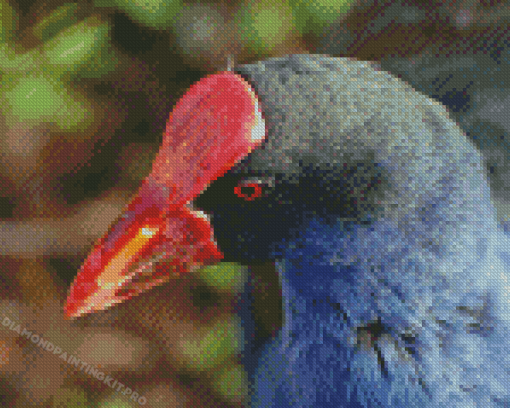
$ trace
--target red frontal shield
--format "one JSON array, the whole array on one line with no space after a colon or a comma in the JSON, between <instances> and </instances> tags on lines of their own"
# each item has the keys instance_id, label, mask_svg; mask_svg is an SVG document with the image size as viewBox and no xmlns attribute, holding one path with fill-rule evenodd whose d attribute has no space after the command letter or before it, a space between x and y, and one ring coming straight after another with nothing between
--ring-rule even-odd
<instances>
[{"instance_id":1,"label":"red frontal shield","mask_svg":"<svg viewBox=\"0 0 510 408\"><path fill-rule=\"evenodd\" d=\"M105 309L114 304L119 303L153 286L169 280L172 275L190 271L203 265L219 262L223 257L216 245L210 223L202 213L191 210L188 204L207 187L210 182L223 174L262 142L265 136L265 127L256 96L250 85L241 77L231 72L222 72L203 79L192 87L178 102L169 119L161 150L155 160L152 171L126 209L107 234L96 243L72 285L65 309L66 316L75 317L91 312Z\"/></svg>"}]
</instances>

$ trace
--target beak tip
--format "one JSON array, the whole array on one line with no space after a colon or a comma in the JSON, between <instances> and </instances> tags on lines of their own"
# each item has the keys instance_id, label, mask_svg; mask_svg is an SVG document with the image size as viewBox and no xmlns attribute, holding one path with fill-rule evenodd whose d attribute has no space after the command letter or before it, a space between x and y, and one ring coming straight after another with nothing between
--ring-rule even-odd
<instances>
[{"instance_id":1,"label":"beak tip","mask_svg":"<svg viewBox=\"0 0 510 408\"><path fill-rule=\"evenodd\" d=\"M86 307L83 306L85 305L80 305L72 298L74 297L69 297L65 305L64 310L64 317L66 320L70 320L75 319L85 314L86 314Z\"/></svg>"},{"instance_id":2,"label":"beak tip","mask_svg":"<svg viewBox=\"0 0 510 408\"><path fill-rule=\"evenodd\" d=\"M67 303L64 309L64 318L67 320L71 320L79 316L80 315L76 313L76 311L72 310L75 308L70 307L69 303Z\"/></svg>"}]
</instances>

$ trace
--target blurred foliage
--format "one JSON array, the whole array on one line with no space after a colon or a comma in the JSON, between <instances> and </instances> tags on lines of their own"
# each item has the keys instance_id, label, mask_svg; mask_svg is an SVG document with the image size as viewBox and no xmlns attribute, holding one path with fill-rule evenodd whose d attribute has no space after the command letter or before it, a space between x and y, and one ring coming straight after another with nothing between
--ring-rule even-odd
<instances>
[{"instance_id":1,"label":"blurred foliage","mask_svg":"<svg viewBox=\"0 0 510 408\"><path fill-rule=\"evenodd\" d=\"M62 6L54 10L48 17L41 19L38 23L34 25L33 30L34 35L44 43L61 31L70 26L77 23L77 14L79 9L77 3L67 3Z\"/></svg>"},{"instance_id":2,"label":"blurred foliage","mask_svg":"<svg viewBox=\"0 0 510 408\"><path fill-rule=\"evenodd\" d=\"M110 32L108 23L100 20L97 16L92 16L63 30L43 44L41 50L44 56L47 60L47 69L53 75L58 77L66 73L71 73L81 77L96 78L100 78L111 72L115 69L118 62L110 45Z\"/></svg>"},{"instance_id":3,"label":"blurred foliage","mask_svg":"<svg viewBox=\"0 0 510 408\"><path fill-rule=\"evenodd\" d=\"M241 365L230 365L223 370L218 372L217 377L213 380L213 385L219 390L221 394L229 397L234 400L239 398L240 396L247 395L248 391L248 378L245 371Z\"/></svg>"},{"instance_id":4,"label":"blurred foliage","mask_svg":"<svg viewBox=\"0 0 510 408\"><path fill-rule=\"evenodd\" d=\"M3 44L7 42L13 41L16 29L17 29L17 15L14 10L9 3L5 0L0 0L0 44L4 45Z\"/></svg>"},{"instance_id":5,"label":"blurred foliage","mask_svg":"<svg viewBox=\"0 0 510 408\"><path fill-rule=\"evenodd\" d=\"M44 121L56 123L60 130L74 131L87 127L86 120L91 119L92 113L89 101L83 98L75 99L72 93L62 87L62 84L53 77L44 75L39 75L31 77L21 76L17 79L9 78L9 84L12 88L3 92L2 99L2 109L4 114L8 115L9 120L6 124L11 125L18 122L33 123Z\"/></svg>"},{"instance_id":6,"label":"blurred foliage","mask_svg":"<svg viewBox=\"0 0 510 408\"><path fill-rule=\"evenodd\" d=\"M121 337L127 346L121 352L139 348L156 356L141 367L130 354L115 366L106 367L119 381L151 396L147 406L241 406L247 395L247 376L239 360L243 327L232 306L250 276L254 289L253 305L257 339L260 343L277 332L282 320L278 278L272 265L247 267L227 262L204 268L181 284L203 289L181 290L182 297L170 306L170 293L182 287L170 282L166 296L140 297L111 310L70 323L62 319L62 305L69 284L94 241L105 232L149 172L173 105L191 84L208 73L225 69L229 56L238 64L283 54L313 52L324 28L333 25L348 37L364 35L361 45L346 56L375 60L390 49L417 51L424 42L441 38L449 40L485 21L494 22L508 14L507 1L428 5L431 14L441 19L415 23L405 17L386 16L397 26L377 33L376 19L384 14L384 5L377 2L346 0L247 0L225 1L141 0L93 0L70 2L58 0L0 0L0 192L1 310L41 336L50 336L70 353L91 344L107 349L108 335L94 336L98 328L111 335L109 342ZM14 332L0 326L0 393L8 406L102 406L107 407L134 406L134 402L47 352L34 353L30 341L13 341ZM146 350L132 338L143 337L155 348ZM53 386L29 388L42 377ZM190 304L200 310L198 317L192 313Z\"/></svg>"},{"instance_id":7,"label":"blurred foliage","mask_svg":"<svg viewBox=\"0 0 510 408\"><path fill-rule=\"evenodd\" d=\"M59 408L81 407L85 408L89 406L88 398L83 389L76 387L71 388L67 387L61 387L58 391L53 400L54 407Z\"/></svg>"},{"instance_id":8,"label":"blurred foliage","mask_svg":"<svg viewBox=\"0 0 510 408\"><path fill-rule=\"evenodd\" d=\"M187 364L195 370L200 371L209 370L222 363L233 355L240 352L240 344L242 337L242 327L238 319L233 318L226 321L219 321L212 327L206 329L204 334L198 341L194 340L184 340L181 345L184 353L188 358Z\"/></svg>"},{"instance_id":9,"label":"blurred foliage","mask_svg":"<svg viewBox=\"0 0 510 408\"><path fill-rule=\"evenodd\" d=\"M226 291L233 293L239 293L242 289L247 279L247 268L234 263L222 262L221 264L208 266L201 269L198 273L201 278L209 285L219 291L225 292Z\"/></svg>"},{"instance_id":10,"label":"blurred foliage","mask_svg":"<svg viewBox=\"0 0 510 408\"><path fill-rule=\"evenodd\" d=\"M346 14L354 4L354 0L292 0L291 6L296 20L296 26L300 33L304 34L308 32L312 32L319 35L323 29L335 21L341 16Z\"/></svg>"},{"instance_id":11,"label":"blurred foliage","mask_svg":"<svg viewBox=\"0 0 510 408\"><path fill-rule=\"evenodd\" d=\"M260 54L271 53L277 45L284 41L287 35L289 35L294 26L293 14L289 3L285 1L279 2L268 0L263 1L249 2L242 4L236 16L236 24L241 37L242 42L254 52Z\"/></svg>"},{"instance_id":12,"label":"blurred foliage","mask_svg":"<svg viewBox=\"0 0 510 408\"><path fill-rule=\"evenodd\" d=\"M95 0L94 5L99 8L102 7L115 7L124 12L138 23L156 29L167 29L171 27L174 18L183 6L181 0Z\"/></svg>"}]
</instances>

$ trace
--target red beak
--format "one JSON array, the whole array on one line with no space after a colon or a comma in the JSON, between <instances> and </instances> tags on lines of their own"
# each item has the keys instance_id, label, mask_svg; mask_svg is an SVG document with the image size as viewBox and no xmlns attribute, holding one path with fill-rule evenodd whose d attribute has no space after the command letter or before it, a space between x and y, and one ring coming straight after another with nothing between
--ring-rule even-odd
<instances>
[{"instance_id":1,"label":"red beak","mask_svg":"<svg viewBox=\"0 0 510 408\"><path fill-rule=\"evenodd\" d=\"M222 255L216 244L210 223L201 213L191 210L188 204L207 187L210 182L221 176L262 142L265 136L265 127L256 96L250 85L241 77L231 72L222 72L203 79L192 87L178 102L168 122L161 150L155 160L152 171L132 201L107 234L96 243L93 250L85 261L71 288L65 308L66 317L76 317L86 313L103 310L114 304L119 303L168 280L173 275L191 271L203 265L220 262Z\"/></svg>"}]
</instances>

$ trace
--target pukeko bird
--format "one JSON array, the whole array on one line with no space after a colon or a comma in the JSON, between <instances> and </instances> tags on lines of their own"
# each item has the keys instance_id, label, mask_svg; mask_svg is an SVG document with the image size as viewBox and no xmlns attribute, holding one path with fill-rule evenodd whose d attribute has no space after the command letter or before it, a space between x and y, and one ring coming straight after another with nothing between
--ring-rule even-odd
<instances>
[{"instance_id":1,"label":"pukeko bird","mask_svg":"<svg viewBox=\"0 0 510 408\"><path fill-rule=\"evenodd\" d=\"M285 323L276 337L256 354L249 365L253 385L252 407L510 407L510 240L497 221L480 153L451 119L443 105L420 94L404 82L366 62L320 55L292 55L234 68L234 72L213 75L200 81L174 110L166 141L150 175L125 213L87 259L73 286L66 312L71 316L104 308L164 279L165 270L179 271L221 259L243 263L274 262L281 279ZM222 77L236 89L226 94L221 83ZM181 159L191 146L199 147L195 156ZM235 102L213 100L218 93ZM226 129L232 123L224 143L219 132ZM209 158L209 163L189 164L195 159ZM236 148L227 149L229 137ZM191 142L181 142L190 133Z\"/></svg>"}]
</instances>

